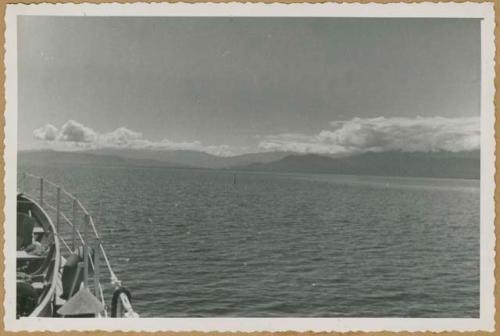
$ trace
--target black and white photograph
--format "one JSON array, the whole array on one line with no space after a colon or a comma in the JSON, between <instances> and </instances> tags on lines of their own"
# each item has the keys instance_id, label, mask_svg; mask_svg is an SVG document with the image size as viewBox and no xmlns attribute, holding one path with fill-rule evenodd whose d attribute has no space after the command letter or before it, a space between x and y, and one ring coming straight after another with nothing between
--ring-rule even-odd
<instances>
[{"instance_id":1,"label":"black and white photograph","mask_svg":"<svg viewBox=\"0 0 500 336\"><path fill-rule=\"evenodd\" d=\"M359 5L313 4L135 4L123 5L13 5L7 7L5 194L5 324L13 330L227 330L231 331L282 330L397 330L492 330L494 326L494 210L493 4Z\"/></svg>"}]
</instances>

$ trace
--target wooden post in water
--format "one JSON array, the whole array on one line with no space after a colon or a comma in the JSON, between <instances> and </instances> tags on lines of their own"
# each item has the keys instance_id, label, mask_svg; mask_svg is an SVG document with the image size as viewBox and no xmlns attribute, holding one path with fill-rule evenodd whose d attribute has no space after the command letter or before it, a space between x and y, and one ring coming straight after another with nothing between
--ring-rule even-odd
<instances>
[{"instance_id":1,"label":"wooden post in water","mask_svg":"<svg viewBox=\"0 0 500 336\"><path fill-rule=\"evenodd\" d=\"M44 179L42 178L40 178L40 204L43 208L43 197L44 189L43 191L44 187Z\"/></svg>"},{"instance_id":2,"label":"wooden post in water","mask_svg":"<svg viewBox=\"0 0 500 336\"><path fill-rule=\"evenodd\" d=\"M76 198L73 198L72 213L73 226L72 229L72 249L74 252L76 248L76 244L77 220L77 202Z\"/></svg>"},{"instance_id":3,"label":"wooden post in water","mask_svg":"<svg viewBox=\"0 0 500 336\"><path fill-rule=\"evenodd\" d=\"M60 191L61 193L60 187L57 187L56 198L56 226L57 234L60 235Z\"/></svg>"},{"instance_id":4,"label":"wooden post in water","mask_svg":"<svg viewBox=\"0 0 500 336\"><path fill-rule=\"evenodd\" d=\"M88 261L89 255L88 250L87 237L88 227L90 223L90 218L89 214L85 214L84 227L83 247L84 275L84 287L88 289L88 267L89 259Z\"/></svg>"}]
</instances>

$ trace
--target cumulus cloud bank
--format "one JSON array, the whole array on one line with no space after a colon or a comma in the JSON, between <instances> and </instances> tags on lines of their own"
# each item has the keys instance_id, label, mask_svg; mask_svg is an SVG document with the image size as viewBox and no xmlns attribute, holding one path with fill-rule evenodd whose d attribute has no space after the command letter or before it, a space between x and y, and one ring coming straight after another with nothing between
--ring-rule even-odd
<instances>
[{"instance_id":1,"label":"cumulus cloud bank","mask_svg":"<svg viewBox=\"0 0 500 336\"><path fill-rule=\"evenodd\" d=\"M142 139L142 133L136 132L131 130L124 127L121 127L113 131L102 135L99 139L101 143L107 144L111 146L115 146L119 147L122 146L126 147L128 146L132 146L138 142L146 141Z\"/></svg>"},{"instance_id":2,"label":"cumulus cloud bank","mask_svg":"<svg viewBox=\"0 0 500 336\"><path fill-rule=\"evenodd\" d=\"M44 126L34 130L33 133L33 137L38 140L47 141L55 141L58 136L58 128L51 124L47 124Z\"/></svg>"},{"instance_id":3,"label":"cumulus cloud bank","mask_svg":"<svg viewBox=\"0 0 500 336\"><path fill-rule=\"evenodd\" d=\"M91 143L95 141L98 135L91 129L73 120L70 120L62 126L57 139L60 141L72 142L81 143Z\"/></svg>"},{"instance_id":4,"label":"cumulus cloud bank","mask_svg":"<svg viewBox=\"0 0 500 336\"><path fill-rule=\"evenodd\" d=\"M409 152L423 151L428 152L444 150L453 152L479 149L480 141L480 125L479 118L445 118L441 117L415 118L391 118L380 117L376 118L357 118L347 121L335 121L330 123L331 129L323 130L314 135L294 134L284 134L264 136L259 144L259 148L269 151L289 151L303 153L334 154L345 154L397 150Z\"/></svg>"},{"instance_id":5,"label":"cumulus cloud bank","mask_svg":"<svg viewBox=\"0 0 500 336\"><path fill-rule=\"evenodd\" d=\"M258 148L263 151L286 151L300 153L333 154L351 154L397 150L408 152L414 152L418 151L429 152L444 150L453 152L479 149L480 141L480 122L478 117L462 118L445 118L441 117L393 118L377 117L379 118L356 118L346 121L334 121L330 123L330 127L312 135L291 133L263 136L258 144ZM100 134L78 122L70 120L59 129L53 125L48 124L33 131L33 138L55 144L68 144L77 148L119 148L165 150L188 150L199 151L221 156L229 156L234 154L228 145L204 145L200 141L184 142L177 142L166 139L159 141L152 141L144 138L142 133L123 127L118 128L110 132Z\"/></svg>"},{"instance_id":6,"label":"cumulus cloud bank","mask_svg":"<svg viewBox=\"0 0 500 336\"><path fill-rule=\"evenodd\" d=\"M131 130L125 127L121 127L107 133L100 134L82 124L72 120L69 120L59 129L53 125L48 124L33 131L33 136L35 139L54 143L66 143L70 144L76 148L117 148L140 149L163 150L189 150L200 151L220 156L227 156L232 154L228 145L205 145L198 141L188 142L175 142L168 139L164 139L160 141L153 141L143 138L142 133Z\"/></svg>"},{"instance_id":7,"label":"cumulus cloud bank","mask_svg":"<svg viewBox=\"0 0 500 336\"><path fill-rule=\"evenodd\" d=\"M38 140L47 141L69 142L80 143L90 143L94 142L97 138L97 134L91 129L73 120L69 120L69 121L62 125L60 130L55 126L51 124L48 124L33 131L33 137Z\"/></svg>"}]
</instances>

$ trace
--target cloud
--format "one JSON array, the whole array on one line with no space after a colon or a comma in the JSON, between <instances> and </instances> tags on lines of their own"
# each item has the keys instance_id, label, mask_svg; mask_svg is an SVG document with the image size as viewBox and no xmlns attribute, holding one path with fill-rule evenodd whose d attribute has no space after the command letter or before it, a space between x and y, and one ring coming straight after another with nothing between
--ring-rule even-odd
<instances>
[{"instance_id":1,"label":"cloud","mask_svg":"<svg viewBox=\"0 0 500 336\"><path fill-rule=\"evenodd\" d=\"M330 144L319 141L316 136L304 135L303 134L287 133L288 134L283 134L267 136L259 143L258 147L263 150L268 151L284 151L300 153L316 153L320 154L333 153L338 153L343 152L343 148Z\"/></svg>"},{"instance_id":2,"label":"cloud","mask_svg":"<svg viewBox=\"0 0 500 336\"><path fill-rule=\"evenodd\" d=\"M113 131L105 134L104 134L99 137L99 142L103 144L107 144L113 146L127 146L132 144L135 142L142 140L142 133L134 131L124 127L121 127Z\"/></svg>"},{"instance_id":3,"label":"cloud","mask_svg":"<svg viewBox=\"0 0 500 336\"><path fill-rule=\"evenodd\" d=\"M323 130L314 135L294 134L284 134L265 136L260 142L258 147L264 150L283 151L290 151L302 153L335 154L343 154L397 150L409 152L421 151L428 152L444 150L453 152L478 149L480 142L480 129L479 118L445 118L441 117L417 118L380 118L357 118L347 121L335 121L330 123L331 129Z\"/></svg>"},{"instance_id":4,"label":"cloud","mask_svg":"<svg viewBox=\"0 0 500 336\"><path fill-rule=\"evenodd\" d=\"M429 152L444 150L453 152L479 149L480 139L480 127L479 118L445 118L441 117L415 118L356 118L346 121L332 121L329 127L311 135L296 133L291 133L263 136L258 144L258 148L263 151L286 151L300 153L335 154L351 154L397 150L408 152L422 151ZM58 130L56 126L48 124L33 131L33 135L35 139L44 141L54 146L65 144L75 149L92 148L117 148L163 150L188 150L204 152L219 156L229 156L234 155L232 148L226 145L206 145L199 141L185 142L176 142L166 138L160 141L154 141L144 138L142 133L124 127L120 127L110 132L104 133L99 133L71 119Z\"/></svg>"},{"instance_id":5,"label":"cloud","mask_svg":"<svg viewBox=\"0 0 500 336\"><path fill-rule=\"evenodd\" d=\"M96 145L97 147L106 148L106 147L117 148L147 149L156 150L186 150L199 151L221 156L227 156L232 154L228 145L203 145L200 141L186 142L175 142L168 139L164 139L157 142L148 140L143 138L142 133L134 131L124 127L121 127L111 132L99 135Z\"/></svg>"},{"instance_id":6,"label":"cloud","mask_svg":"<svg viewBox=\"0 0 500 336\"><path fill-rule=\"evenodd\" d=\"M233 154L229 146L225 145L203 145L200 141L188 142L173 142L167 139L164 139L160 142L152 144L153 148L157 149L168 150L185 150L200 151L208 153L219 156L229 156Z\"/></svg>"},{"instance_id":7,"label":"cloud","mask_svg":"<svg viewBox=\"0 0 500 336\"><path fill-rule=\"evenodd\" d=\"M233 154L229 146L225 145L204 145L200 141L186 142L175 142L168 139L164 139L160 141L153 141L143 138L142 133L124 127L120 127L110 132L100 134L78 122L70 120L61 127L60 132L55 126L48 124L32 132L35 139L45 141L49 141L52 145L69 143L73 149L106 148L140 149L163 150L191 150L204 152L219 156L228 156Z\"/></svg>"},{"instance_id":8,"label":"cloud","mask_svg":"<svg viewBox=\"0 0 500 336\"><path fill-rule=\"evenodd\" d=\"M58 136L58 130L54 125L50 124L47 124L42 127L38 128L33 131L33 137L38 140L49 141L55 141Z\"/></svg>"},{"instance_id":9,"label":"cloud","mask_svg":"<svg viewBox=\"0 0 500 336\"><path fill-rule=\"evenodd\" d=\"M230 156L232 153L228 145L203 145L200 141L186 142L175 142L165 138L163 140L156 142L144 139L141 133L133 131L124 127L121 127L113 131L99 136L97 143L97 147L106 148L106 147L119 148L147 149L156 150L186 150L199 151L221 156Z\"/></svg>"},{"instance_id":10,"label":"cloud","mask_svg":"<svg viewBox=\"0 0 500 336\"><path fill-rule=\"evenodd\" d=\"M73 120L70 120L62 126L59 134L57 140L65 142L86 143L90 143L94 142L97 136L95 132L91 129Z\"/></svg>"}]
</instances>

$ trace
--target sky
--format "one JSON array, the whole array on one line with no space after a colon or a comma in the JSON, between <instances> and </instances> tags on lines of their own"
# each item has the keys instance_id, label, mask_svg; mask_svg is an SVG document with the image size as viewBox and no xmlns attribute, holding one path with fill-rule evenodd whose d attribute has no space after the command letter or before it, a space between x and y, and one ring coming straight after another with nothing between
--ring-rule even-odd
<instances>
[{"instance_id":1,"label":"sky","mask_svg":"<svg viewBox=\"0 0 500 336\"><path fill-rule=\"evenodd\" d=\"M79 17L22 16L18 20L18 63L19 149L43 148L68 149L97 148L146 148L158 150L189 149L227 156L250 152L281 150L308 153L332 154L390 150L418 151L479 149L480 83L480 21L476 19L324 18Z\"/></svg>"}]
</instances>

